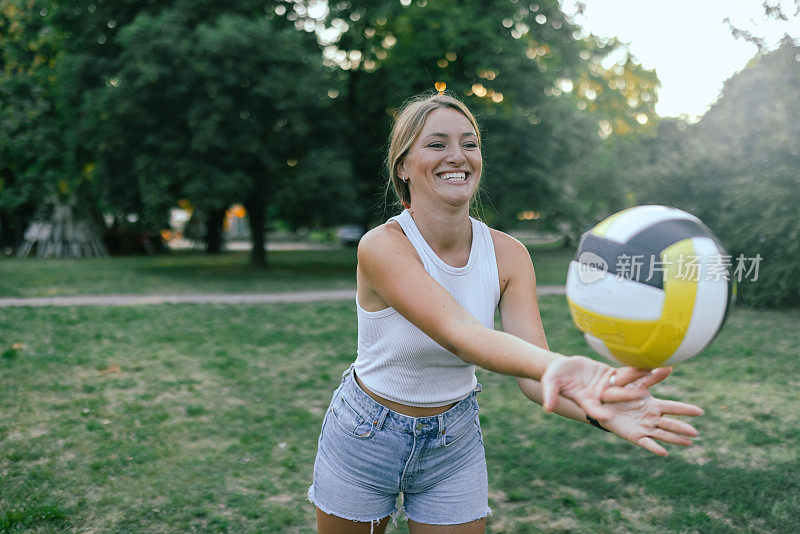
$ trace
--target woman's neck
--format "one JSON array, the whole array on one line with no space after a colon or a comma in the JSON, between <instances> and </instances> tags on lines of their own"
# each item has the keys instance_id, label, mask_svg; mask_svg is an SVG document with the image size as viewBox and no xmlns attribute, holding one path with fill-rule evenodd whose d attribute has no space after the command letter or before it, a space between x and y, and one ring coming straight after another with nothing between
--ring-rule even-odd
<instances>
[{"instance_id":1,"label":"woman's neck","mask_svg":"<svg viewBox=\"0 0 800 534\"><path fill-rule=\"evenodd\" d=\"M416 225L422 235L431 248L439 255L469 255L472 238L472 227L469 218L469 206L449 207L444 209L440 206L428 206L424 203L413 203L409 210Z\"/></svg>"}]
</instances>

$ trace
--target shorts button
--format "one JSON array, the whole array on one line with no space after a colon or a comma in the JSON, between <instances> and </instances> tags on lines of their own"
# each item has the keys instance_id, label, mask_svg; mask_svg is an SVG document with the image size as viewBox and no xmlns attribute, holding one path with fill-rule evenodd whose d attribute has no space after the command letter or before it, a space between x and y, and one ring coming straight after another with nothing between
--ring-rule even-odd
<instances>
[{"instance_id":1,"label":"shorts button","mask_svg":"<svg viewBox=\"0 0 800 534\"><path fill-rule=\"evenodd\" d=\"M415 427L416 431L420 431L422 428L422 424L418 422Z\"/></svg>"}]
</instances>

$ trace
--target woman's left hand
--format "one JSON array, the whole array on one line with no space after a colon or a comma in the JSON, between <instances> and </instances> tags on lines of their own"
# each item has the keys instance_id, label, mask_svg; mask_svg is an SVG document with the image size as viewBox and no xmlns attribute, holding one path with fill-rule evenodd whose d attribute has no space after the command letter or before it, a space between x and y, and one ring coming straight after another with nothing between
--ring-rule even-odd
<instances>
[{"instance_id":1,"label":"woman's left hand","mask_svg":"<svg viewBox=\"0 0 800 534\"><path fill-rule=\"evenodd\" d=\"M550 363L541 379L543 404L546 411L551 412L557 406L559 394L574 401L592 418L603 421L610 418L615 413L603 404L635 400L647 395L647 386L635 381L648 377L651 373L646 370L627 367L617 369L592 359L582 356L573 356L569 357L560 357Z\"/></svg>"},{"instance_id":2,"label":"woman's left hand","mask_svg":"<svg viewBox=\"0 0 800 534\"><path fill-rule=\"evenodd\" d=\"M640 398L603 405L611 412L611 417L602 421L601 425L618 436L657 455L668 456L668 451L654 440L658 440L681 446L689 446L693 444L690 438L698 436L698 432L692 425L668 416L698 416L704 413L700 407L686 403L655 398L648 393ZM621 375L617 381L617 385L641 391L665 379L671 373L672 367L654 369L645 376L631 380Z\"/></svg>"}]
</instances>

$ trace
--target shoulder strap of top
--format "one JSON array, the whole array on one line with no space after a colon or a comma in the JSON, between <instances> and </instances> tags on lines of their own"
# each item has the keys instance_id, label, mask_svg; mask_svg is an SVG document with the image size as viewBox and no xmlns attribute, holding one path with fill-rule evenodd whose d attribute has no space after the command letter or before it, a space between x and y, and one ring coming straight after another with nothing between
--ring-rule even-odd
<instances>
[{"instance_id":1,"label":"shoulder strap of top","mask_svg":"<svg viewBox=\"0 0 800 534\"><path fill-rule=\"evenodd\" d=\"M427 244L415 223L408 210L403 210L400 214L390 219L398 222L412 245L420 256L422 259L427 253L426 248Z\"/></svg>"},{"instance_id":2,"label":"shoulder strap of top","mask_svg":"<svg viewBox=\"0 0 800 534\"><path fill-rule=\"evenodd\" d=\"M499 303L501 295L499 277L499 271L497 261L496 253L490 231L489 226L479 220L473 219L478 227L483 238L482 248L485 252L485 261L489 264L485 267L489 269L495 306Z\"/></svg>"}]
</instances>

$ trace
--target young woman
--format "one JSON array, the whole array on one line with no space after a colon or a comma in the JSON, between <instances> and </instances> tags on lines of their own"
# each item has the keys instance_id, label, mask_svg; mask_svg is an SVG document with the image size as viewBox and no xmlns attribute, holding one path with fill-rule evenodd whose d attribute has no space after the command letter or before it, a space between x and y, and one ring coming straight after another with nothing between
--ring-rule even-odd
<instances>
[{"instance_id":1,"label":"young woman","mask_svg":"<svg viewBox=\"0 0 800 534\"><path fill-rule=\"evenodd\" d=\"M528 251L518 241L468 216L482 171L480 131L472 114L458 99L441 94L412 98L398 114L392 133L387 161L391 183L406 210L363 236L358 249L357 285L358 355L335 392L322 426L309 499L316 505L318 529L321 533L383 532L396 511L396 498L401 493L411 533L483 533L489 509L486 462L478 417L476 367L516 377L524 396L563 416L600 426L655 453L665 455L667 451L653 439L686 446L697 432L691 425L664 415L701 415L700 407L649 397L647 388L665 378L671 370L644 371L631 368L617 369L582 356L567 357L548 350L538 308L534 270ZM496 309L500 312L503 331L493 330Z\"/></svg>"}]
</instances>

